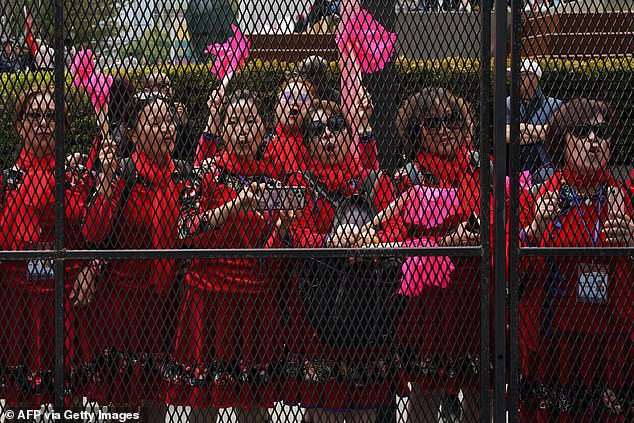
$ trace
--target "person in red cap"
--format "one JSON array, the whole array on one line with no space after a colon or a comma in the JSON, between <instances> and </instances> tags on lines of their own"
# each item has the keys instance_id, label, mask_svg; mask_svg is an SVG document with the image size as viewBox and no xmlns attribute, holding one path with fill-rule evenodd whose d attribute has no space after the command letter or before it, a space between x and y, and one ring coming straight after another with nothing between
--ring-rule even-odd
<instances>
[{"instance_id":1,"label":"person in red cap","mask_svg":"<svg viewBox=\"0 0 634 423\"><path fill-rule=\"evenodd\" d=\"M520 346L522 389L521 411L524 421L549 422L625 422L633 419L630 389L634 380L633 355L634 291L632 287L632 257L595 255L584 257L551 256L526 258L521 264L521 270L525 275L520 306ZM609 170L617 143L618 118L606 103L587 99L573 99L558 109L549 124L546 140L548 150L557 165L557 172L543 184L535 195L524 193L521 199L520 219L521 227L520 237L525 247L634 247L634 223L632 202L627 200L627 190L612 177Z\"/></svg>"},{"instance_id":2,"label":"person in red cap","mask_svg":"<svg viewBox=\"0 0 634 423\"><path fill-rule=\"evenodd\" d=\"M185 290L179 313L177 334L170 361L165 373L168 382L167 401L171 405L192 407L189 422L216 421L219 409L233 408L240 423L269 421L268 411L282 396L281 375L283 367L283 328L275 286L282 277L279 259L218 257L211 259L193 258L185 279ZM179 230L180 236L189 247L200 249L255 249L283 247L292 213L268 210L258 204L258 200L266 190L281 185L273 176L279 174L278 164L270 155L268 147L270 140L261 112L261 106L256 94L246 91L238 91L227 96L218 111L220 118L218 128L224 149L216 152L211 160L207 159L197 171L199 179L185 197L188 208L184 209Z\"/></svg>"},{"instance_id":3,"label":"person in red cap","mask_svg":"<svg viewBox=\"0 0 634 423\"><path fill-rule=\"evenodd\" d=\"M35 258L28 260L8 260L0 263L1 301L5 308L1 316L4 340L2 359L2 395L9 408L16 407L36 408L53 400L54 352L55 331L54 324L54 311L55 267L52 260ZM22 142L16 163L0 175L0 250L52 250L55 246L55 180L54 176L55 156L55 109L64 105L55 105L53 91L47 88L30 90L20 97L14 108L15 126ZM65 172L64 217L64 248L81 249L86 247L81 231L88 195L93 182L92 175L82 166L67 167ZM79 311L73 307L75 281L85 261L68 259L64 264L65 292L73 294L67 297L64 304L66 316L70 319ZM76 344L76 339L71 333L66 339L67 351L65 365L67 369L77 368L86 357ZM68 389L77 381L70 377L66 381Z\"/></svg>"}]
</instances>

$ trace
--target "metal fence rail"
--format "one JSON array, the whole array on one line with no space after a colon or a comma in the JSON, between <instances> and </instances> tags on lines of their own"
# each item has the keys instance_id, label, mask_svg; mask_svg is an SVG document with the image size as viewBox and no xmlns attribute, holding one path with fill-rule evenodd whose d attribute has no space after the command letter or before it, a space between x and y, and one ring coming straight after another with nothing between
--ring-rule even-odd
<instances>
[{"instance_id":1,"label":"metal fence rail","mask_svg":"<svg viewBox=\"0 0 634 423\"><path fill-rule=\"evenodd\" d=\"M195 0L176 2L140 0L77 2L53 1L0 4L0 309L0 421L75 421L304 422L623 422L633 420L632 278L634 249L634 182L632 145L634 58L629 48L634 36L630 3L546 2L317 0L244 2Z\"/></svg>"}]
</instances>

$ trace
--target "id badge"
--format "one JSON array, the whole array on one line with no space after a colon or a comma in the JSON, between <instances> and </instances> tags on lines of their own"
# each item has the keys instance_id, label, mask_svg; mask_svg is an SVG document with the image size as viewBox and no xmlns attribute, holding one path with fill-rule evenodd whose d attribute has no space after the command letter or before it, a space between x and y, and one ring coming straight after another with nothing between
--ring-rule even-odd
<instances>
[{"instance_id":1,"label":"id badge","mask_svg":"<svg viewBox=\"0 0 634 423\"><path fill-rule=\"evenodd\" d=\"M37 280L49 280L55 278L55 272L54 267L53 260L43 259L32 259L27 262L27 279L32 281ZM38 243L36 250L49 250L51 246L49 243Z\"/></svg>"},{"instance_id":2,"label":"id badge","mask_svg":"<svg viewBox=\"0 0 634 423\"><path fill-rule=\"evenodd\" d=\"M609 277L606 266L597 264L580 263L578 266L577 301L589 303L602 304L607 303L608 299Z\"/></svg>"}]
</instances>

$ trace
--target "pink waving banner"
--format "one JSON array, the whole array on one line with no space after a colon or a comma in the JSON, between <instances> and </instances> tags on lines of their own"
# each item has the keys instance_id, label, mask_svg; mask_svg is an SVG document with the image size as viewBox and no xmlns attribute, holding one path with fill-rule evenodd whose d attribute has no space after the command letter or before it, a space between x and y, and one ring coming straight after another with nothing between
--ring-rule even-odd
<instances>
[{"instance_id":1,"label":"pink waving banner","mask_svg":"<svg viewBox=\"0 0 634 423\"><path fill-rule=\"evenodd\" d=\"M417 296L421 294L425 286L434 286L443 288L447 288L449 285L451 274L456 268L450 258L445 256L433 257L422 257L406 257L402 267L403 274L399 294L411 297ZM424 239L414 239L403 244L403 247L436 247L437 245L434 241Z\"/></svg>"},{"instance_id":2,"label":"pink waving banner","mask_svg":"<svg viewBox=\"0 0 634 423\"><path fill-rule=\"evenodd\" d=\"M73 82L74 87L83 88L91 95L91 101L97 112L101 110L110 102L110 95L109 91L113 80L112 76L106 76L99 72L95 71L95 60L91 49L78 51L75 55L71 67L71 73L74 77Z\"/></svg>"},{"instance_id":3,"label":"pink waving banner","mask_svg":"<svg viewBox=\"0 0 634 423\"><path fill-rule=\"evenodd\" d=\"M217 43L208 46L204 53L213 54L215 57L211 71L220 80L230 79L235 72L244 64L249 55L250 41L246 38L235 24L232 24L231 27L234 32L234 36L229 38L223 43Z\"/></svg>"},{"instance_id":4,"label":"pink waving banner","mask_svg":"<svg viewBox=\"0 0 634 423\"><path fill-rule=\"evenodd\" d=\"M357 11L353 10L350 14L347 10L342 13L342 25L336 37L337 44L342 54L342 55L353 54L361 72L366 73L372 73L382 70L391 59L394 53L396 38L396 34L388 31L377 21L373 17L368 11L362 9Z\"/></svg>"}]
</instances>

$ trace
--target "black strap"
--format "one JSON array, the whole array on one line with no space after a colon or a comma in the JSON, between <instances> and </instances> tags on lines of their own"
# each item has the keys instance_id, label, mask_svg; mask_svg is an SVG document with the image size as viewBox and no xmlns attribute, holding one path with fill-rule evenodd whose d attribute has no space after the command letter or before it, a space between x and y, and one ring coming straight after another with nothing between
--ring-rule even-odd
<instances>
[{"instance_id":1,"label":"black strap","mask_svg":"<svg viewBox=\"0 0 634 423\"><path fill-rule=\"evenodd\" d=\"M304 172L299 171L293 173L303 177L308 183L308 188L312 196L315 192L319 197L322 197L326 199L332 204L335 209L337 209L344 199L344 196L337 192L331 192L313 173L308 171Z\"/></svg>"}]
</instances>

